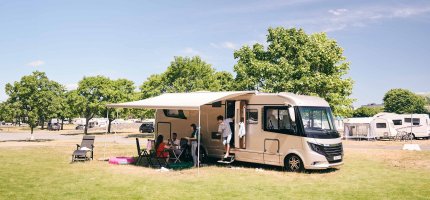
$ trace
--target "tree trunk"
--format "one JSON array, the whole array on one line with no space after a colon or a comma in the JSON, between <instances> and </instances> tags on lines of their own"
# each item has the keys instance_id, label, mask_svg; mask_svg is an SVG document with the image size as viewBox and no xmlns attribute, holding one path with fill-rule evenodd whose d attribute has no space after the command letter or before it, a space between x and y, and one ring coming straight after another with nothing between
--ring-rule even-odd
<instances>
[{"instance_id":1,"label":"tree trunk","mask_svg":"<svg viewBox=\"0 0 430 200\"><path fill-rule=\"evenodd\" d=\"M30 140L34 140L33 132L34 128L31 124L30 126L31 130L31 133Z\"/></svg>"},{"instance_id":2,"label":"tree trunk","mask_svg":"<svg viewBox=\"0 0 430 200\"><path fill-rule=\"evenodd\" d=\"M88 132L88 128L89 120L91 119L86 118L86 121L84 129L84 134L86 135Z\"/></svg>"},{"instance_id":3,"label":"tree trunk","mask_svg":"<svg viewBox=\"0 0 430 200\"><path fill-rule=\"evenodd\" d=\"M43 118L41 121L41 129L44 130L44 122L45 122Z\"/></svg>"},{"instance_id":4,"label":"tree trunk","mask_svg":"<svg viewBox=\"0 0 430 200\"><path fill-rule=\"evenodd\" d=\"M63 130L64 120L64 118L62 118L61 121L61 130Z\"/></svg>"},{"instance_id":5,"label":"tree trunk","mask_svg":"<svg viewBox=\"0 0 430 200\"><path fill-rule=\"evenodd\" d=\"M111 133L111 122L114 120L112 119L108 119L108 133Z\"/></svg>"}]
</instances>

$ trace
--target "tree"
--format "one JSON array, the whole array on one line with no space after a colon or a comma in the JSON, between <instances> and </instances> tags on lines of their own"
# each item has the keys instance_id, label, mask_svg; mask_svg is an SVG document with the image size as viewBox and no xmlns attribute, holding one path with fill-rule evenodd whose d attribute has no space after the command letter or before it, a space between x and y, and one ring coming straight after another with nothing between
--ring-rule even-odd
<instances>
[{"instance_id":1,"label":"tree","mask_svg":"<svg viewBox=\"0 0 430 200\"><path fill-rule=\"evenodd\" d=\"M18 109L21 110L19 114L30 127L32 135L34 129L37 125L55 114L60 107L58 103L60 100L61 92L65 90L61 85L54 81L49 80L44 72L35 71L31 75L23 76L19 82L15 82L12 84L8 83L5 88L6 92L9 97L8 102L13 104L14 109Z\"/></svg>"},{"instance_id":2,"label":"tree","mask_svg":"<svg viewBox=\"0 0 430 200\"><path fill-rule=\"evenodd\" d=\"M349 98L352 92L353 81L349 78L344 78L349 69L349 64L343 54L343 49L338 45L336 41L328 38L325 33L306 34L302 29L287 29L280 27L268 29L267 41L268 45L266 49L262 44L255 44L251 47L245 46L234 52L234 58L238 60L234 68L236 75L236 90L260 90L266 92L290 92L305 95L313 95L321 97L327 100L336 115L349 116L352 112L351 106L353 99Z\"/></svg>"},{"instance_id":3,"label":"tree","mask_svg":"<svg viewBox=\"0 0 430 200\"><path fill-rule=\"evenodd\" d=\"M110 81L110 89L109 94L107 97L106 101L110 103L117 103L130 101L135 100L135 95L134 91L135 89L134 82L126 79L117 79L119 80L114 80ZM111 122L117 118L117 113L121 115L122 117L126 115L127 114L127 110L123 109L118 109L108 108L106 107L104 113L108 112L109 113L108 118L108 133L112 132L111 131Z\"/></svg>"},{"instance_id":4,"label":"tree","mask_svg":"<svg viewBox=\"0 0 430 200\"><path fill-rule=\"evenodd\" d=\"M353 114L353 117L371 117L383 111L383 107L368 107L364 106L355 110Z\"/></svg>"},{"instance_id":5,"label":"tree","mask_svg":"<svg viewBox=\"0 0 430 200\"><path fill-rule=\"evenodd\" d=\"M77 97L76 98L77 93L74 91L68 91L63 93L60 104L61 104L61 109L58 111L57 116L58 117L61 119L61 130L63 130L64 122L65 119L69 119L69 121L74 117L78 116L80 114L74 109L74 105Z\"/></svg>"},{"instance_id":6,"label":"tree","mask_svg":"<svg viewBox=\"0 0 430 200\"><path fill-rule=\"evenodd\" d=\"M408 90L404 89L391 89L385 94L383 98L385 111L390 112L399 113L397 114L412 113L426 113L426 111L425 106L426 102L425 98L415 94L412 92Z\"/></svg>"},{"instance_id":7,"label":"tree","mask_svg":"<svg viewBox=\"0 0 430 200\"><path fill-rule=\"evenodd\" d=\"M189 92L205 90L208 91L222 91L231 90L233 87L233 76L228 72L223 71L218 72L209 64L200 59L200 57L196 56L191 58L187 57L175 57L165 72L161 74L151 75L140 87L143 99L159 95L166 92Z\"/></svg>"},{"instance_id":8,"label":"tree","mask_svg":"<svg viewBox=\"0 0 430 200\"><path fill-rule=\"evenodd\" d=\"M8 102L1 102L0 105L0 121L11 122L13 122L16 116L14 114L13 110L13 105Z\"/></svg>"},{"instance_id":9,"label":"tree","mask_svg":"<svg viewBox=\"0 0 430 200\"><path fill-rule=\"evenodd\" d=\"M93 77L85 77L78 83L78 87L76 91L76 96L73 96L74 100L74 106L75 111L82 114L86 120L85 128L84 129L84 133L87 134L88 132L88 127L89 121L97 115L101 115L103 110L106 110L106 104L108 103L108 99L110 95L111 87L111 82L109 78L102 76L95 76Z\"/></svg>"}]
</instances>

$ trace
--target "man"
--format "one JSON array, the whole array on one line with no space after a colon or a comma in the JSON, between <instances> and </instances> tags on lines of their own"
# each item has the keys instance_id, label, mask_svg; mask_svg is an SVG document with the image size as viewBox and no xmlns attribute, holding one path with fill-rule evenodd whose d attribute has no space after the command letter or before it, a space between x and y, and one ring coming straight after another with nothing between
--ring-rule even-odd
<instances>
[{"instance_id":1,"label":"man","mask_svg":"<svg viewBox=\"0 0 430 200\"><path fill-rule=\"evenodd\" d=\"M230 147L230 143L232 135L232 132L230 126L230 122L232 122L234 121L230 118L226 118L224 121L224 117L220 115L220 116L217 117L217 120L219 125L218 130L219 134L222 134L223 140L223 144L225 145L226 153L224 157L225 158L227 158L229 155Z\"/></svg>"},{"instance_id":2,"label":"man","mask_svg":"<svg viewBox=\"0 0 430 200\"><path fill-rule=\"evenodd\" d=\"M177 133L173 133L172 136L172 141L171 141L173 146L179 146L180 145L180 141L181 140L177 139Z\"/></svg>"}]
</instances>

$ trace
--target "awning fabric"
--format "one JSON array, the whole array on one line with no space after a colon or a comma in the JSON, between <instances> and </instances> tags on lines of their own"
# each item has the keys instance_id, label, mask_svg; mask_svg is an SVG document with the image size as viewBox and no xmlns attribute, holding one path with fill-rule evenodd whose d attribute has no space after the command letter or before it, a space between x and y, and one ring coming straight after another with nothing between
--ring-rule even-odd
<instances>
[{"instance_id":1,"label":"awning fabric","mask_svg":"<svg viewBox=\"0 0 430 200\"><path fill-rule=\"evenodd\" d=\"M166 109L189 110L198 110L203 105L208 104L219 101L225 99L232 98L246 94L255 93L251 91L236 91L234 92L202 92L180 93L166 93L159 96L137 101L121 103L113 104L108 104L107 107L114 108L125 108L160 109Z\"/></svg>"}]
</instances>

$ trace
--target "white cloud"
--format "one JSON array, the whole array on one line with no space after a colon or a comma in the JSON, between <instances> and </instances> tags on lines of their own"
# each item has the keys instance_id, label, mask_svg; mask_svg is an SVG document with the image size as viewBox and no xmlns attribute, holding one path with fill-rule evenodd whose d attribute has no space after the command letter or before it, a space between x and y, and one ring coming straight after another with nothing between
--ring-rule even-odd
<instances>
[{"instance_id":1,"label":"white cloud","mask_svg":"<svg viewBox=\"0 0 430 200\"><path fill-rule=\"evenodd\" d=\"M65 86L67 91L76 90L78 88L78 84L77 83L74 83L70 84L66 84Z\"/></svg>"},{"instance_id":2,"label":"white cloud","mask_svg":"<svg viewBox=\"0 0 430 200\"><path fill-rule=\"evenodd\" d=\"M343 30L350 27L364 27L369 24L391 19L419 17L430 13L430 4L428 5L407 5L409 6L387 5L371 6L352 9L341 8L328 10L328 12L322 13L315 13L309 17L300 19L290 20L281 24L291 27L302 27L310 29L317 29L314 31L320 31L329 32Z\"/></svg>"},{"instance_id":3,"label":"white cloud","mask_svg":"<svg viewBox=\"0 0 430 200\"><path fill-rule=\"evenodd\" d=\"M342 9L329 10L328 12L336 16L342 15L344 13L348 11L348 9L346 9L342 8Z\"/></svg>"},{"instance_id":4,"label":"white cloud","mask_svg":"<svg viewBox=\"0 0 430 200\"><path fill-rule=\"evenodd\" d=\"M37 60L27 63L28 66L35 67L41 66L45 64L46 63L42 60Z\"/></svg>"}]
</instances>

